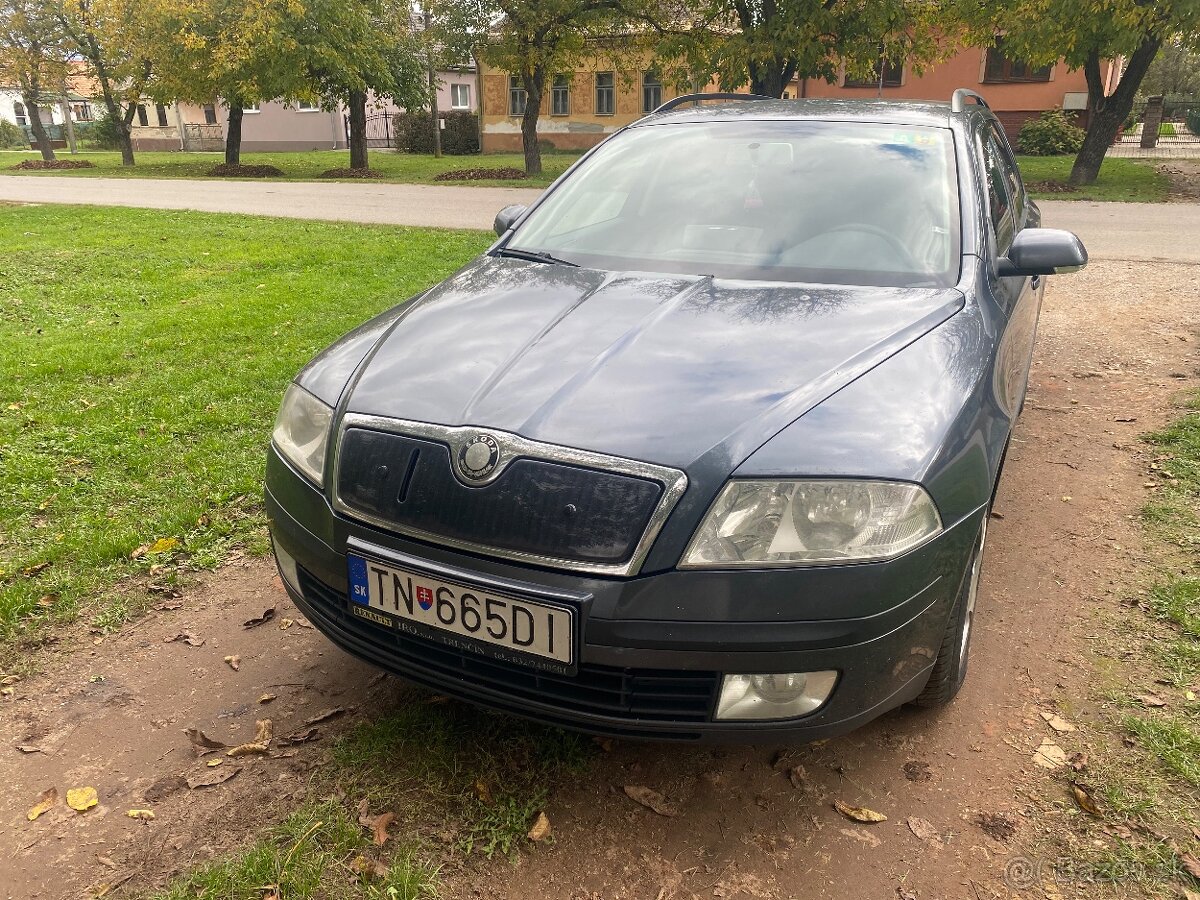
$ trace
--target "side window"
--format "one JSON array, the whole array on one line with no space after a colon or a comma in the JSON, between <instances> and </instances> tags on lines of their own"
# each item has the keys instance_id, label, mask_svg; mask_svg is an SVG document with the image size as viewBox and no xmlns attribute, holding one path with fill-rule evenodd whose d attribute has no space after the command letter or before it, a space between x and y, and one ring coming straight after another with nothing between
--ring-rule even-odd
<instances>
[{"instance_id":1,"label":"side window","mask_svg":"<svg viewBox=\"0 0 1200 900\"><path fill-rule=\"evenodd\" d=\"M1025 190L1018 166L1006 137L993 121L990 127L990 131L998 146L1001 162L1009 189L1009 193L1014 206L1014 219L1018 230L1024 223L1027 204Z\"/></svg>"},{"instance_id":2,"label":"side window","mask_svg":"<svg viewBox=\"0 0 1200 900\"><path fill-rule=\"evenodd\" d=\"M1014 216L1009 195L1008 178L1004 168L1001 151L994 135L985 134L980 137L983 163L983 171L992 225L995 232L997 245L996 249L999 254L1006 254L1014 233Z\"/></svg>"}]
</instances>

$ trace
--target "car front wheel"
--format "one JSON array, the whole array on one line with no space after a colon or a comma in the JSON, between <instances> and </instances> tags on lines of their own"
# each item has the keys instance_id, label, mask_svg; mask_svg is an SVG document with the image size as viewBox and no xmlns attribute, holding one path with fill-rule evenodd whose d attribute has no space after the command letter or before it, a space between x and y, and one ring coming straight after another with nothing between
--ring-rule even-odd
<instances>
[{"instance_id":1,"label":"car front wheel","mask_svg":"<svg viewBox=\"0 0 1200 900\"><path fill-rule=\"evenodd\" d=\"M956 696L965 680L968 664L978 593L990 508L984 514L969 565L928 683L914 703L922 708L935 708L947 704Z\"/></svg>"}]
</instances>

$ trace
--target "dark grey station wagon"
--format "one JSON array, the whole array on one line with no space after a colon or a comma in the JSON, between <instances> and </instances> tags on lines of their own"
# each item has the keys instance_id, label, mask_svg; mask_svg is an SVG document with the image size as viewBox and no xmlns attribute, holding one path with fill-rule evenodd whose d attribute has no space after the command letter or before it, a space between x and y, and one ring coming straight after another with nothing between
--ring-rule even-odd
<instances>
[{"instance_id":1,"label":"dark grey station wagon","mask_svg":"<svg viewBox=\"0 0 1200 900\"><path fill-rule=\"evenodd\" d=\"M908 701L931 707L951 700L965 679L990 505L1026 387L1045 275L1082 268L1087 255L1075 235L1042 228L999 124L978 95L959 90L950 103L774 101L744 97L715 106L680 98L589 151L530 207L502 210L493 247L446 281L375 318L322 352L289 385L276 425L267 466L266 501L279 569L296 605L337 645L389 671L442 693L563 726L618 735L684 739L812 739L848 730Z\"/></svg>"}]
</instances>

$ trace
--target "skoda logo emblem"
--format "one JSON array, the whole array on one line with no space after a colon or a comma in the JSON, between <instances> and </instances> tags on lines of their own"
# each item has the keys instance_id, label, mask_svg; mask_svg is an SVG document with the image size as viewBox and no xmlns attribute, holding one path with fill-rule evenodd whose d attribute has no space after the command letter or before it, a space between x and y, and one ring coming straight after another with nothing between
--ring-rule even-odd
<instances>
[{"instance_id":1,"label":"skoda logo emblem","mask_svg":"<svg viewBox=\"0 0 1200 900\"><path fill-rule=\"evenodd\" d=\"M473 436L460 450L458 459L461 472L466 477L476 481L485 479L495 470L500 458L500 448L496 439L490 434L483 433Z\"/></svg>"}]
</instances>

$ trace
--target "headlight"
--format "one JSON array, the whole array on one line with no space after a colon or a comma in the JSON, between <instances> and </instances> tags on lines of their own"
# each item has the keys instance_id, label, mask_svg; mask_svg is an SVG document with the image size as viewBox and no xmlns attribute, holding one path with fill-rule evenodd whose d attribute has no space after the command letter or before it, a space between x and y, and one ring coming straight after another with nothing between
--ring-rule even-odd
<instances>
[{"instance_id":1,"label":"headlight","mask_svg":"<svg viewBox=\"0 0 1200 900\"><path fill-rule=\"evenodd\" d=\"M849 563L891 558L914 548L942 530L941 519L930 497L921 487L912 484L853 480L738 480L727 483L710 509L683 557L681 568L791 566Z\"/></svg>"},{"instance_id":2,"label":"headlight","mask_svg":"<svg viewBox=\"0 0 1200 900\"><path fill-rule=\"evenodd\" d=\"M297 385L290 384L285 394L274 427L273 440L276 447L284 457L319 486L323 486L323 469L328 438L333 412L331 408Z\"/></svg>"}]
</instances>

